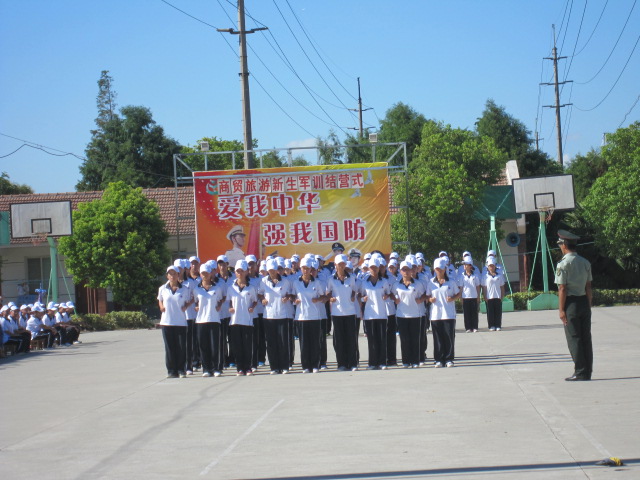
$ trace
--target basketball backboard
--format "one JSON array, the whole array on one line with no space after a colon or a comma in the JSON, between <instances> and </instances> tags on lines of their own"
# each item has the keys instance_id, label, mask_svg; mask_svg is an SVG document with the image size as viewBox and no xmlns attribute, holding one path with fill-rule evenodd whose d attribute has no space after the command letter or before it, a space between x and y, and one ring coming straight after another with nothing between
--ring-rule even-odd
<instances>
[{"instance_id":1,"label":"basketball backboard","mask_svg":"<svg viewBox=\"0 0 640 480\"><path fill-rule=\"evenodd\" d=\"M556 176L532 177L512 180L513 187L516 213L520 214L541 212L550 210L552 211L575 210L575 200L572 175L558 175Z\"/></svg>"},{"instance_id":2,"label":"basketball backboard","mask_svg":"<svg viewBox=\"0 0 640 480\"><path fill-rule=\"evenodd\" d=\"M31 238L38 235L58 237L59 236L68 236L72 234L72 210L70 201L59 201L57 202L47 202L12 204L10 205L11 225L11 234L12 238Z\"/></svg>"}]
</instances>

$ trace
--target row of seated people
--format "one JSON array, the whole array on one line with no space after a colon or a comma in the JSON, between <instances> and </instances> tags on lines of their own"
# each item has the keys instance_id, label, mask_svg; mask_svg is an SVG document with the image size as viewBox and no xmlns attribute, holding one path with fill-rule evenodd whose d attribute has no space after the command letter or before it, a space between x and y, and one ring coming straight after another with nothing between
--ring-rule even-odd
<instances>
[{"instance_id":1,"label":"row of seated people","mask_svg":"<svg viewBox=\"0 0 640 480\"><path fill-rule=\"evenodd\" d=\"M14 345L16 353L30 353L32 341L41 341L45 347L50 349L56 346L70 346L74 344L79 344L80 326L71 322L71 315L74 311L75 306L72 302L60 303L49 302L46 306L39 302L19 307L12 301L0 308L0 340L3 345Z\"/></svg>"}]
</instances>

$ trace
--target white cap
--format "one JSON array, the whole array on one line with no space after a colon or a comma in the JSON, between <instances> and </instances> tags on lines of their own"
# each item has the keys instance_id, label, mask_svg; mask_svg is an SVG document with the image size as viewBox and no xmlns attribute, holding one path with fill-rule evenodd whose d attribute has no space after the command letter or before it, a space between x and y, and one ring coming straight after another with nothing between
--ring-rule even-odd
<instances>
[{"instance_id":1,"label":"white cap","mask_svg":"<svg viewBox=\"0 0 640 480\"><path fill-rule=\"evenodd\" d=\"M211 273L211 267L208 263L208 262L200 265L199 269L200 273L207 272L207 273Z\"/></svg>"},{"instance_id":2,"label":"white cap","mask_svg":"<svg viewBox=\"0 0 640 480\"><path fill-rule=\"evenodd\" d=\"M226 255L219 255L217 258L216 262L224 262L228 264L229 262L229 261Z\"/></svg>"},{"instance_id":3,"label":"white cap","mask_svg":"<svg viewBox=\"0 0 640 480\"><path fill-rule=\"evenodd\" d=\"M191 265L190 261L188 259L184 258L185 259L181 259L181 261L182 265L181 265L183 269L190 269Z\"/></svg>"},{"instance_id":4,"label":"white cap","mask_svg":"<svg viewBox=\"0 0 640 480\"><path fill-rule=\"evenodd\" d=\"M8 308L12 311L14 311L18 310L18 309L17 305L16 305L12 303L11 305L10 303L10 308Z\"/></svg>"},{"instance_id":5,"label":"white cap","mask_svg":"<svg viewBox=\"0 0 640 480\"><path fill-rule=\"evenodd\" d=\"M471 256L471 253L468 251L464 251L463 253L463 257L467 256Z\"/></svg>"},{"instance_id":6,"label":"white cap","mask_svg":"<svg viewBox=\"0 0 640 480\"><path fill-rule=\"evenodd\" d=\"M21 305L20 310L24 310L29 308L28 305Z\"/></svg>"},{"instance_id":7,"label":"white cap","mask_svg":"<svg viewBox=\"0 0 640 480\"><path fill-rule=\"evenodd\" d=\"M405 267L409 269L412 269L412 264L411 264L405 260L400 263L400 270Z\"/></svg>"},{"instance_id":8,"label":"white cap","mask_svg":"<svg viewBox=\"0 0 640 480\"><path fill-rule=\"evenodd\" d=\"M66 308L75 308L75 306L73 302L70 301L66 303Z\"/></svg>"},{"instance_id":9,"label":"white cap","mask_svg":"<svg viewBox=\"0 0 640 480\"><path fill-rule=\"evenodd\" d=\"M487 256L491 256L496 257L496 251L494 250L489 250L487 254Z\"/></svg>"},{"instance_id":10,"label":"white cap","mask_svg":"<svg viewBox=\"0 0 640 480\"><path fill-rule=\"evenodd\" d=\"M271 259L266 262L266 270L277 270L278 267L277 262L275 259Z\"/></svg>"},{"instance_id":11,"label":"white cap","mask_svg":"<svg viewBox=\"0 0 640 480\"><path fill-rule=\"evenodd\" d=\"M273 259L275 258L271 255L268 255L265 259L265 261L268 261Z\"/></svg>"},{"instance_id":12,"label":"white cap","mask_svg":"<svg viewBox=\"0 0 640 480\"><path fill-rule=\"evenodd\" d=\"M440 257L444 256L448 256L448 253L445 251L440 251L438 255Z\"/></svg>"},{"instance_id":13,"label":"white cap","mask_svg":"<svg viewBox=\"0 0 640 480\"><path fill-rule=\"evenodd\" d=\"M245 261L248 263L252 262L257 263L257 259L256 259L255 255L250 254L245 257Z\"/></svg>"},{"instance_id":14,"label":"white cap","mask_svg":"<svg viewBox=\"0 0 640 480\"><path fill-rule=\"evenodd\" d=\"M264 261L266 260L261 261L259 267L259 271L267 271L267 262L269 262L273 260L271 259L267 261Z\"/></svg>"},{"instance_id":15,"label":"white cap","mask_svg":"<svg viewBox=\"0 0 640 480\"><path fill-rule=\"evenodd\" d=\"M347 256L348 255L340 254L335 257L335 262L334 262L336 265L340 263L345 263L345 264L349 263L349 260Z\"/></svg>"},{"instance_id":16,"label":"white cap","mask_svg":"<svg viewBox=\"0 0 640 480\"><path fill-rule=\"evenodd\" d=\"M292 263L290 259L285 259L284 262L284 268L292 269Z\"/></svg>"},{"instance_id":17,"label":"white cap","mask_svg":"<svg viewBox=\"0 0 640 480\"><path fill-rule=\"evenodd\" d=\"M0 309L0 313L2 313L8 310L9 309L7 305L3 305Z\"/></svg>"},{"instance_id":18,"label":"white cap","mask_svg":"<svg viewBox=\"0 0 640 480\"><path fill-rule=\"evenodd\" d=\"M391 254L389 256L390 259L398 259L399 257L398 253L396 252L391 252Z\"/></svg>"},{"instance_id":19,"label":"white cap","mask_svg":"<svg viewBox=\"0 0 640 480\"><path fill-rule=\"evenodd\" d=\"M446 259L441 257L434 260L434 270L436 269L440 269L445 270L447 266L447 261L445 260Z\"/></svg>"},{"instance_id":20,"label":"white cap","mask_svg":"<svg viewBox=\"0 0 640 480\"><path fill-rule=\"evenodd\" d=\"M369 261L369 267L380 267L382 264L383 259L379 256L372 256L372 257Z\"/></svg>"},{"instance_id":21,"label":"white cap","mask_svg":"<svg viewBox=\"0 0 640 480\"><path fill-rule=\"evenodd\" d=\"M487 266L492 265L496 265L494 258L495 257L489 256L486 260L486 264Z\"/></svg>"},{"instance_id":22,"label":"white cap","mask_svg":"<svg viewBox=\"0 0 640 480\"><path fill-rule=\"evenodd\" d=\"M179 274L180 272L180 267L176 265L171 265L166 268L166 273L168 273L171 271L173 271Z\"/></svg>"},{"instance_id":23,"label":"white cap","mask_svg":"<svg viewBox=\"0 0 640 480\"><path fill-rule=\"evenodd\" d=\"M286 260L282 257L276 257L278 258L274 259L276 263L278 268L286 268L285 261Z\"/></svg>"},{"instance_id":24,"label":"white cap","mask_svg":"<svg viewBox=\"0 0 640 480\"><path fill-rule=\"evenodd\" d=\"M47 309L52 309L50 310L56 309L58 305L52 301L47 304Z\"/></svg>"},{"instance_id":25,"label":"white cap","mask_svg":"<svg viewBox=\"0 0 640 480\"><path fill-rule=\"evenodd\" d=\"M473 265L473 261L471 256L465 256L462 263L465 264Z\"/></svg>"},{"instance_id":26,"label":"white cap","mask_svg":"<svg viewBox=\"0 0 640 480\"><path fill-rule=\"evenodd\" d=\"M368 260L372 257L371 253L366 253L363 258L365 259L363 260Z\"/></svg>"},{"instance_id":27,"label":"white cap","mask_svg":"<svg viewBox=\"0 0 640 480\"><path fill-rule=\"evenodd\" d=\"M178 259L180 258L174 260L173 266L178 268L181 269L182 269L182 259ZM175 271L179 273L179 270L177 270Z\"/></svg>"},{"instance_id":28,"label":"white cap","mask_svg":"<svg viewBox=\"0 0 640 480\"><path fill-rule=\"evenodd\" d=\"M37 305L33 307L32 311L39 312L44 312L44 309L39 305Z\"/></svg>"},{"instance_id":29,"label":"white cap","mask_svg":"<svg viewBox=\"0 0 640 480\"><path fill-rule=\"evenodd\" d=\"M417 252L415 255L416 258L420 258L424 259L424 254L421 252Z\"/></svg>"},{"instance_id":30,"label":"white cap","mask_svg":"<svg viewBox=\"0 0 640 480\"><path fill-rule=\"evenodd\" d=\"M291 260L293 263L294 261L298 263L300 260L300 256L298 254L293 254L295 255L292 255Z\"/></svg>"},{"instance_id":31,"label":"white cap","mask_svg":"<svg viewBox=\"0 0 640 480\"><path fill-rule=\"evenodd\" d=\"M395 258L393 258L389 261L388 266L397 266L398 264L398 260Z\"/></svg>"},{"instance_id":32,"label":"white cap","mask_svg":"<svg viewBox=\"0 0 640 480\"><path fill-rule=\"evenodd\" d=\"M199 257L195 256L191 256L189 259L189 261L190 263L194 261L199 262L197 263L201 263Z\"/></svg>"},{"instance_id":33,"label":"white cap","mask_svg":"<svg viewBox=\"0 0 640 480\"><path fill-rule=\"evenodd\" d=\"M248 263L244 260L238 260L235 265L235 269L236 271L239 270L247 271L248 269Z\"/></svg>"},{"instance_id":34,"label":"white cap","mask_svg":"<svg viewBox=\"0 0 640 480\"><path fill-rule=\"evenodd\" d=\"M410 264L411 268L412 267L418 264L416 256L412 255L408 255L405 257L405 261Z\"/></svg>"},{"instance_id":35,"label":"white cap","mask_svg":"<svg viewBox=\"0 0 640 480\"><path fill-rule=\"evenodd\" d=\"M314 263L315 265L315 260L309 257L304 257L300 263L300 266L303 267L315 268Z\"/></svg>"},{"instance_id":36,"label":"white cap","mask_svg":"<svg viewBox=\"0 0 640 480\"><path fill-rule=\"evenodd\" d=\"M361 267L364 269L365 268L369 268L370 264L370 260L364 260L362 264L361 263Z\"/></svg>"},{"instance_id":37,"label":"white cap","mask_svg":"<svg viewBox=\"0 0 640 480\"><path fill-rule=\"evenodd\" d=\"M324 257L321 255L315 255L315 260L319 262L322 261L324 261Z\"/></svg>"}]
</instances>

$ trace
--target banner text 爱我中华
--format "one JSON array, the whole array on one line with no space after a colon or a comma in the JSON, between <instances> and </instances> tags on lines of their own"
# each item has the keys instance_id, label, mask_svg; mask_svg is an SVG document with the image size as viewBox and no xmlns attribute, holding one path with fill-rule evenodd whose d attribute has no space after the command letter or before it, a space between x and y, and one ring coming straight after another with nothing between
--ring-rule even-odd
<instances>
[{"instance_id":1,"label":"banner text \u7231\u6211\u4e2d\u534e","mask_svg":"<svg viewBox=\"0 0 640 480\"><path fill-rule=\"evenodd\" d=\"M368 164L351 164L194 172L194 183L196 214L196 231L198 255L203 262L223 254L227 255L231 265L250 253L263 260L268 254L289 257L295 254L311 253L329 256L333 242L340 242L346 249L357 248L363 253L376 249L388 254L391 249L390 220L387 163L379 162Z\"/></svg>"}]
</instances>

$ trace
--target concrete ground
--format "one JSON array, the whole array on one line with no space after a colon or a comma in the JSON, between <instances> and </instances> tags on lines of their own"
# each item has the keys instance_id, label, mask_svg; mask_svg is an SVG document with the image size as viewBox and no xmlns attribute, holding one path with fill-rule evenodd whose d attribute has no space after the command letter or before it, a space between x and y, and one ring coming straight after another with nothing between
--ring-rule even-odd
<instances>
[{"instance_id":1,"label":"concrete ground","mask_svg":"<svg viewBox=\"0 0 640 480\"><path fill-rule=\"evenodd\" d=\"M82 335L83 345L0 360L0 478L129 479L163 478L270 479L524 478L569 479L640 478L640 307L594 308L593 317L595 360L593 382L564 382L573 370L557 312L519 312L505 314L503 332L458 333L456 340L457 361L454 369L421 368L380 371L336 372L334 363L322 373L269 376L264 366L255 377L236 377L230 373L218 378L165 379L163 340L159 330L102 332ZM593 465L609 455L624 459L628 466L612 468ZM360 348L366 361L366 338L360 337Z\"/></svg>"}]
</instances>

